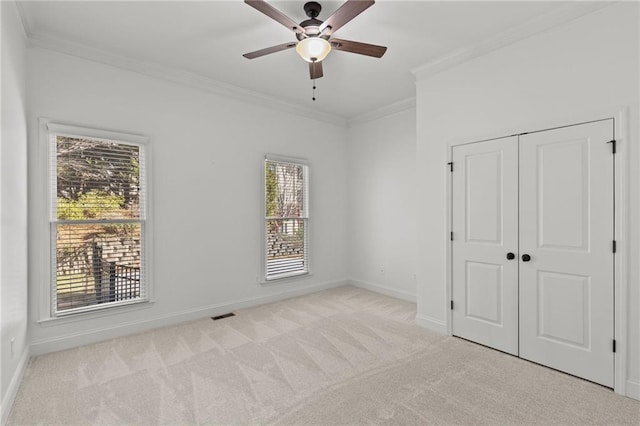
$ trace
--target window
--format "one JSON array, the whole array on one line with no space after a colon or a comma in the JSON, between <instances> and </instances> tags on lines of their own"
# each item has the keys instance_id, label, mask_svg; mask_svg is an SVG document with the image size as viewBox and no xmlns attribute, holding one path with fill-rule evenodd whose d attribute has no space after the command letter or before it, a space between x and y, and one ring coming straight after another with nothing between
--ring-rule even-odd
<instances>
[{"instance_id":1,"label":"window","mask_svg":"<svg viewBox=\"0 0 640 426\"><path fill-rule=\"evenodd\" d=\"M145 148L141 137L50 124L49 129L50 194L51 216L50 214L52 270L51 296L53 316L133 303L147 300L145 276L145 229L146 221Z\"/></svg>"},{"instance_id":2,"label":"window","mask_svg":"<svg viewBox=\"0 0 640 426\"><path fill-rule=\"evenodd\" d=\"M265 163L265 277L267 281L309 273L308 238L308 166L298 161L277 159L272 157L266 157Z\"/></svg>"}]
</instances>

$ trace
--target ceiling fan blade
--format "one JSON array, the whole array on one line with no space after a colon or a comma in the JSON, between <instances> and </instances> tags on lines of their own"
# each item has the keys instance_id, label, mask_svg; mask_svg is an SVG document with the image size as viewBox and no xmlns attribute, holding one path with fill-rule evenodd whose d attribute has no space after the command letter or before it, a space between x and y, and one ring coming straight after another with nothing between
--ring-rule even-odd
<instances>
[{"instance_id":1,"label":"ceiling fan blade","mask_svg":"<svg viewBox=\"0 0 640 426\"><path fill-rule=\"evenodd\" d=\"M344 51L379 58L383 56L387 49L387 47L352 41L332 38L330 42L332 49Z\"/></svg>"},{"instance_id":2,"label":"ceiling fan blade","mask_svg":"<svg viewBox=\"0 0 640 426\"><path fill-rule=\"evenodd\" d=\"M259 11L283 25L289 29L295 32L300 34L304 33L304 29L300 27L298 23L294 21L283 13L263 0L245 0L245 3Z\"/></svg>"},{"instance_id":3,"label":"ceiling fan blade","mask_svg":"<svg viewBox=\"0 0 640 426\"><path fill-rule=\"evenodd\" d=\"M324 32L323 34L327 35L331 34L350 21L362 12L374 4L375 0L348 0L328 18L319 27L320 32Z\"/></svg>"},{"instance_id":4,"label":"ceiling fan blade","mask_svg":"<svg viewBox=\"0 0 640 426\"><path fill-rule=\"evenodd\" d=\"M320 61L315 61L317 62L313 62L309 63L309 67L310 77L312 80L317 79L323 77L323 71L322 62Z\"/></svg>"},{"instance_id":5,"label":"ceiling fan blade","mask_svg":"<svg viewBox=\"0 0 640 426\"><path fill-rule=\"evenodd\" d=\"M295 42L286 43L266 48L262 49L252 52L241 55L248 59L252 59L263 56L269 54L285 50L294 47L298 44Z\"/></svg>"}]
</instances>

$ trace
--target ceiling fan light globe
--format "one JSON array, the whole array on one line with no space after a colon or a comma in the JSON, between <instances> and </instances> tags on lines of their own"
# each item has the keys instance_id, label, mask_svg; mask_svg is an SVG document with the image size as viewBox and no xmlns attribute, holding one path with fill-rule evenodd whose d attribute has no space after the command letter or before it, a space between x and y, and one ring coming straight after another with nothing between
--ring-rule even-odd
<instances>
[{"instance_id":1,"label":"ceiling fan light globe","mask_svg":"<svg viewBox=\"0 0 640 426\"><path fill-rule=\"evenodd\" d=\"M319 62L326 58L331 50L331 45L326 39L318 37L308 37L298 42L296 49L297 53L307 62Z\"/></svg>"}]
</instances>

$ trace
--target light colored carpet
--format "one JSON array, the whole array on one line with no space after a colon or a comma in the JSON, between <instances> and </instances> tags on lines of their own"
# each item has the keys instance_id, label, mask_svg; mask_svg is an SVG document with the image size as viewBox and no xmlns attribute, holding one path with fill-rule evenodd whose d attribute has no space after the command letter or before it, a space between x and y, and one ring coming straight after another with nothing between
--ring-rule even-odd
<instances>
[{"instance_id":1,"label":"light colored carpet","mask_svg":"<svg viewBox=\"0 0 640 426\"><path fill-rule=\"evenodd\" d=\"M602 387L456 338L443 337L414 325L415 305L352 287L343 287L237 312L237 316L217 321L206 319L38 357L31 359L8 422L14 424L421 424L640 424L640 402L619 396Z\"/></svg>"}]
</instances>

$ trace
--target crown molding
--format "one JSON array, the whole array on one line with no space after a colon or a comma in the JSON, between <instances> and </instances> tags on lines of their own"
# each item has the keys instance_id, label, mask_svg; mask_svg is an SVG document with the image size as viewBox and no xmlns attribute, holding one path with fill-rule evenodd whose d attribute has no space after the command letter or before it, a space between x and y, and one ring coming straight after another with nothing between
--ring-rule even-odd
<instances>
[{"instance_id":1,"label":"crown molding","mask_svg":"<svg viewBox=\"0 0 640 426\"><path fill-rule=\"evenodd\" d=\"M606 1L602 2L596 1L575 1L542 15L538 16L515 27L497 34L468 47L460 49L411 70L417 81L430 77L445 70L525 39L564 24L617 2L618 1Z\"/></svg>"},{"instance_id":2,"label":"crown molding","mask_svg":"<svg viewBox=\"0 0 640 426\"><path fill-rule=\"evenodd\" d=\"M107 51L91 47L74 41L48 36L33 33L26 18L29 46L52 51L126 70L147 76L175 83L254 105L258 105L342 127L347 127L347 119L337 115L323 112L260 93L229 84L191 72L165 66L155 63L143 61L111 53Z\"/></svg>"},{"instance_id":3,"label":"crown molding","mask_svg":"<svg viewBox=\"0 0 640 426\"><path fill-rule=\"evenodd\" d=\"M388 116L407 110L416 108L416 97L410 97L382 107L354 117L348 120L348 126L352 127L356 125L376 120Z\"/></svg>"}]
</instances>

